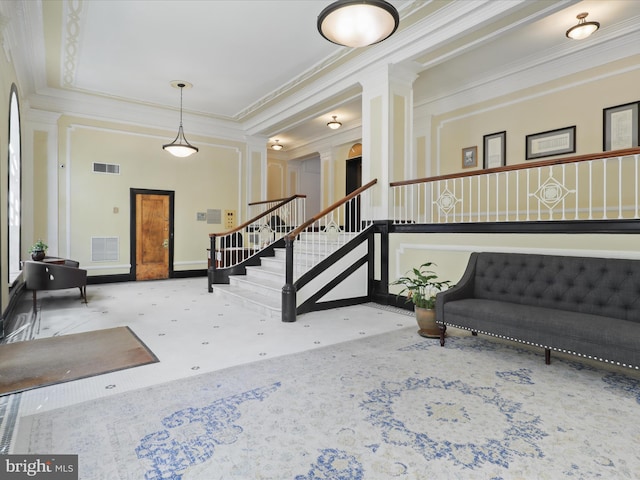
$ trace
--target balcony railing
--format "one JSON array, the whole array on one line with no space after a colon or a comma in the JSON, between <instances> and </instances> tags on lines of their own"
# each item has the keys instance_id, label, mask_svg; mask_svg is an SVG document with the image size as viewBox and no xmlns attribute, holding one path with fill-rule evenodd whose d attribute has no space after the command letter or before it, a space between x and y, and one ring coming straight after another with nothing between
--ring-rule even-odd
<instances>
[{"instance_id":1,"label":"balcony railing","mask_svg":"<svg viewBox=\"0 0 640 480\"><path fill-rule=\"evenodd\" d=\"M534 221L639 219L640 148L636 148L497 168L400 182L390 183L390 207L393 224L418 223L530 222Z\"/></svg>"}]
</instances>

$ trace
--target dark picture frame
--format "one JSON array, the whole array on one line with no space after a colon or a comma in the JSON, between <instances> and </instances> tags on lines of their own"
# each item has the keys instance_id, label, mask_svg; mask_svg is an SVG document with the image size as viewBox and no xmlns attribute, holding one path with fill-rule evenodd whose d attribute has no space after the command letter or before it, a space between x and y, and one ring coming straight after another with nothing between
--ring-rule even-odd
<instances>
[{"instance_id":1,"label":"dark picture frame","mask_svg":"<svg viewBox=\"0 0 640 480\"><path fill-rule=\"evenodd\" d=\"M506 165L506 131L502 131L483 136L483 168L498 168Z\"/></svg>"},{"instance_id":2,"label":"dark picture frame","mask_svg":"<svg viewBox=\"0 0 640 480\"><path fill-rule=\"evenodd\" d=\"M572 153L576 153L576 125L568 127L532 134L526 136L526 160L536 159L564 154Z\"/></svg>"},{"instance_id":3,"label":"dark picture frame","mask_svg":"<svg viewBox=\"0 0 640 480\"><path fill-rule=\"evenodd\" d=\"M466 168L477 167L477 145L472 147L467 147L462 149L462 168Z\"/></svg>"},{"instance_id":4,"label":"dark picture frame","mask_svg":"<svg viewBox=\"0 0 640 480\"><path fill-rule=\"evenodd\" d=\"M625 149L640 146L640 124L639 120L640 106L640 101L636 101L603 109L603 151L608 151Z\"/></svg>"}]
</instances>

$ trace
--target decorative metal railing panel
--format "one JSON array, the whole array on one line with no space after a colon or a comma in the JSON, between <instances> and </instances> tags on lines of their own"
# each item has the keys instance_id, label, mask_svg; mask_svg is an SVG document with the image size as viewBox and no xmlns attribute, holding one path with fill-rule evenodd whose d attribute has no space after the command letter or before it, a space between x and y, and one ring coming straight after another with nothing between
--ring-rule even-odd
<instances>
[{"instance_id":1,"label":"decorative metal railing panel","mask_svg":"<svg viewBox=\"0 0 640 480\"><path fill-rule=\"evenodd\" d=\"M306 214L305 210L306 196L302 195L295 195L287 198L250 204L258 213L249 221L228 232L210 234L210 245L211 264L214 269L222 269L234 266L257 254L261 251L286 235L297 227Z\"/></svg>"},{"instance_id":2,"label":"decorative metal railing panel","mask_svg":"<svg viewBox=\"0 0 640 480\"><path fill-rule=\"evenodd\" d=\"M413 181L392 183L390 191L390 206L393 224L415 223L530 222L534 221L605 220L639 219L640 149L632 149L623 151L493 169L465 174L436 177Z\"/></svg>"}]
</instances>

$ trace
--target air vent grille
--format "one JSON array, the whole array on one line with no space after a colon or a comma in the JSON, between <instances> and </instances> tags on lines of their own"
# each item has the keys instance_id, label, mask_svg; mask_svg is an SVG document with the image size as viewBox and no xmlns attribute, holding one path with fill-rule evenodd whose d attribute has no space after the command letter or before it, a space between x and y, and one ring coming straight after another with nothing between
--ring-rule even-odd
<instances>
[{"instance_id":1,"label":"air vent grille","mask_svg":"<svg viewBox=\"0 0 640 480\"><path fill-rule=\"evenodd\" d=\"M92 262L100 262L119 261L119 237L91 237L91 258Z\"/></svg>"},{"instance_id":2,"label":"air vent grille","mask_svg":"<svg viewBox=\"0 0 640 480\"><path fill-rule=\"evenodd\" d=\"M116 175L120 174L120 164L113 164L93 162L93 173L112 174L116 174Z\"/></svg>"}]
</instances>

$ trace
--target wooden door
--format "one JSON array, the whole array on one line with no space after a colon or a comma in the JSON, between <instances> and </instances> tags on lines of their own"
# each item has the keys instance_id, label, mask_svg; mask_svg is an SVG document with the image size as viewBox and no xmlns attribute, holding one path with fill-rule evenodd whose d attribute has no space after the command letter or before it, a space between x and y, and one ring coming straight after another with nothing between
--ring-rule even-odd
<instances>
[{"instance_id":1,"label":"wooden door","mask_svg":"<svg viewBox=\"0 0 640 480\"><path fill-rule=\"evenodd\" d=\"M171 231L170 226L170 196L166 194L136 194L135 198L136 220L136 226L135 247L136 251L135 276L136 280L152 280L169 278Z\"/></svg>"}]
</instances>

